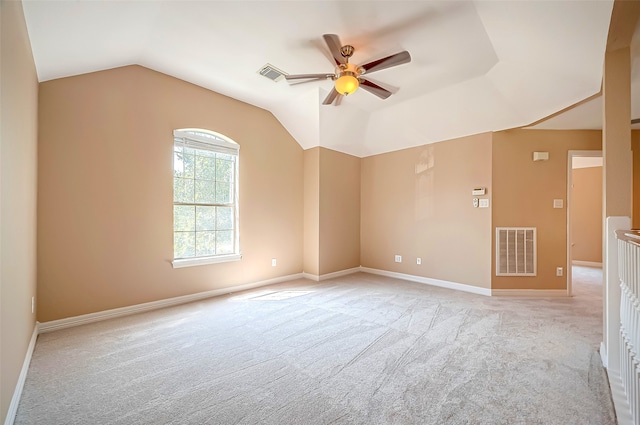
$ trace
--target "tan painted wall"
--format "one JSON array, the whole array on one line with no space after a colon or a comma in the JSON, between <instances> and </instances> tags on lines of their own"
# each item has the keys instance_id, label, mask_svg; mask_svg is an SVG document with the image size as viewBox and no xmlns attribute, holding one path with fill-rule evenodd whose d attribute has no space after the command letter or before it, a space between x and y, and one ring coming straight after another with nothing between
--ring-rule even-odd
<instances>
[{"instance_id":1,"label":"tan painted wall","mask_svg":"<svg viewBox=\"0 0 640 425\"><path fill-rule=\"evenodd\" d=\"M603 232L602 221L602 166L572 169L572 185L570 214L572 253L572 260L602 263L602 236Z\"/></svg>"},{"instance_id":2,"label":"tan painted wall","mask_svg":"<svg viewBox=\"0 0 640 425\"><path fill-rule=\"evenodd\" d=\"M18 1L2 1L0 8L1 44L1 88L0 125L1 129L0 166L0 295L0 423L4 423L35 325L35 315L31 311L31 300L36 294L36 204L37 182L37 114L38 82L22 8L22 3Z\"/></svg>"},{"instance_id":3,"label":"tan painted wall","mask_svg":"<svg viewBox=\"0 0 640 425\"><path fill-rule=\"evenodd\" d=\"M38 321L46 321L283 276L301 272L303 267L303 150L269 112L136 65L111 70L46 82L40 85L38 235ZM176 269L172 269L172 163L173 129L198 126L224 134L240 144L240 241L243 259L236 262ZM278 267L271 267L271 258L278 258Z\"/></svg>"},{"instance_id":4,"label":"tan painted wall","mask_svg":"<svg viewBox=\"0 0 640 425\"><path fill-rule=\"evenodd\" d=\"M619 216L632 217L632 170L631 133L629 121L631 117L630 64L630 50L628 46L614 51L606 50L605 55L602 90L603 94L603 129L602 133L603 169L603 209L604 217Z\"/></svg>"},{"instance_id":5,"label":"tan painted wall","mask_svg":"<svg viewBox=\"0 0 640 425\"><path fill-rule=\"evenodd\" d=\"M319 264L320 258L319 247L320 215L320 148L316 147L304 151L304 263L303 272L318 276L320 268Z\"/></svg>"},{"instance_id":6,"label":"tan painted wall","mask_svg":"<svg viewBox=\"0 0 640 425\"><path fill-rule=\"evenodd\" d=\"M353 156L324 148L320 148L319 153L320 198L319 213L319 241L320 275L344 270L360 266L360 227L361 159Z\"/></svg>"},{"instance_id":7,"label":"tan painted wall","mask_svg":"<svg viewBox=\"0 0 640 425\"><path fill-rule=\"evenodd\" d=\"M476 187L487 187L487 198L492 200L492 134L477 135L364 158L362 162L362 185L361 262L363 266L487 288L491 286L491 208L473 208L471 190ZM394 263L395 254L402 255L403 263ZM416 265L416 257L422 257L423 265Z\"/></svg>"},{"instance_id":8,"label":"tan painted wall","mask_svg":"<svg viewBox=\"0 0 640 425\"><path fill-rule=\"evenodd\" d=\"M495 228L516 226L537 227L537 277L515 277L495 276L495 240L491 251L492 283L493 289L566 289L566 275L558 278L555 274L556 267L567 267L567 211L566 207L568 150L601 150L601 131L558 131L536 130L515 130L493 133L493 204L492 235L495 239ZM548 151L551 158L547 161L532 161L533 151ZM564 199L565 208L553 209L553 199Z\"/></svg>"}]
</instances>

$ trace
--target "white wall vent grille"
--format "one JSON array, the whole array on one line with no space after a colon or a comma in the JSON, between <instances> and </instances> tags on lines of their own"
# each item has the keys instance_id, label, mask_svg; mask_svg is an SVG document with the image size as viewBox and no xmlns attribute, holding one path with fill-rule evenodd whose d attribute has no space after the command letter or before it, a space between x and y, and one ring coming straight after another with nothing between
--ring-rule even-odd
<instances>
[{"instance_id":1,"label":"white wall vent grille","mask_svg":"<svg viewBox=\"0 0 640 425\"><path fill-rule=\"evenodd\" d=\"M536 227L498 227L496 230L496 276L536 276L537 257L536 252Z\"/></svg>"},{"instance_id":2,"label":"white wall vent grille","mask_svg":"<svg viewBox=\"0 0 640 425\"><path fill-rule=\"evenodd\" d=\"M260 74L267 78L273 80L271 81L277 82L283 79L286 73L267 63L266 65L261 68L258 72Z\"/></svg>"}]
</instances>

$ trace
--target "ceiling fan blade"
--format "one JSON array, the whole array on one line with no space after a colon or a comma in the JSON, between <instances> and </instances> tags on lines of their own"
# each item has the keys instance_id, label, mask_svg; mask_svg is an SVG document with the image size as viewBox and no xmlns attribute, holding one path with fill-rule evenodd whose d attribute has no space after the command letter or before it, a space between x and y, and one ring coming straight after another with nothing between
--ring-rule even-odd
<instances>
[{"instance_id":1,"label":"ceiling fan blade","mask_svg":"<svg viewBox=\"0 0 640 425\"><path fill-rule=\"evenodd\" d=\"M334 74L298 74L296 75L285 75L285 79L288 80L309 79L312 80L321 80L334 78Z\"/></svg>"},{"instance_id":2,"label":"ceiling fan blade","mask_svg":"<svg viewBox=\"0 0 640 425\"><path fill-rule=\"evenodd\" d=\"M341 49L342 45L338 35L334 34L324 34L323 38L337 65L346 63L346 59L341 55Z\"/></svg>"},{"instance_id":3,"label":"ceiling fan blade","mask_svg":"<svg viewBox=\"0 0 640 425\"><path fill-rule=\"evenodd\" d=\"M368 73L369 73L410 62L411 61L411 57L408 51L403 51L381 59L379 59L360 66Z\"/></svg>"},{"instance_id":4,"label":"ceiling fan blade","mask_svg":"<svg viewBox=\"0 0 640 425\"><path fill-rule=\"evenodd\" d=\"M340 105L342 101L345 96L344 95L340 95L336 97L334 104L335 106L339 106Z\"/></svg>"},{"instance_id":5,"label":"ceiling fan blade","mask_svg":"<svg viewBox=\"0 0 640 425\"><path fill-rule=\"evenodd\" d=\"M369 92L383 99L386 99L393 93L388 90L370 81L360 77L360 87Z\"/></svg>"},{"instance_id":6,"label":"ceiling fan blade","mask_svg":"<svg viewBox=\"0 0 640 425\"><path fill-rule=\"evenodd\" d=\"M333 102L339 94L335 88L335 86L332 90L322 103L324 105L329 105L333 103Z\"/></svg>"}]
</instances>

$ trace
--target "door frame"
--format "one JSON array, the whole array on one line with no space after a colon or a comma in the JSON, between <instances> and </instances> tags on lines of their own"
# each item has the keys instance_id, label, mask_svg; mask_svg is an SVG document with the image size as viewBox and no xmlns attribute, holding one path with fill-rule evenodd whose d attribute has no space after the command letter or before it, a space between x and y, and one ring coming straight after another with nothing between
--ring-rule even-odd
<instances>
[{"instance_id":1,"label":"door frame","mask_svg":"<svg viewBox=\"0 0 640 425\"><path fill-rule=\"evenodd\" d=\"M571 213L572 180L573 158L578 157L602 157L603 155L602 150L569 150L568 153L567 180L567 206L566 210L567 218L566 222L567 224L566 236L567 244L567 261L566 274L567 296L572 297L572 262Z\"/></svg>"}]
</instances>

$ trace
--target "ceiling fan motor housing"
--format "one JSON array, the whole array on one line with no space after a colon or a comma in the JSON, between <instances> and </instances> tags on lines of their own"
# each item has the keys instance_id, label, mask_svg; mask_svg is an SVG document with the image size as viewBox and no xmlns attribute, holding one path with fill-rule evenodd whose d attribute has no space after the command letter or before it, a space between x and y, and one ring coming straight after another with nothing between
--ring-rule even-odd
<instances>
[{"instance_id":1,"label":"ceiling fan motor housing","mask_svg":"<svg viewBox=\"0 0 640 425\"><path fill-rule=\"evenodd\" d=\"M345 75L350 75L357 78L364 73L364 69L356 65L346 62L348 63L338 65L335 70L337 79L338 78Z\"/></svg>"}]
</instances>

